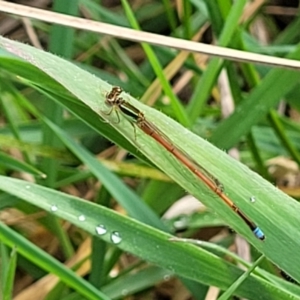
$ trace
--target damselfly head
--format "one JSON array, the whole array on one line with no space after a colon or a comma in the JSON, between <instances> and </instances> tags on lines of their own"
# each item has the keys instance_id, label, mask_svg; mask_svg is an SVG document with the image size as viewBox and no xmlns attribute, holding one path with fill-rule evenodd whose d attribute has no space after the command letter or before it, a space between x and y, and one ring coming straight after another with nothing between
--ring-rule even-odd
<instances>
[{"instance_id":1,"label":"damselfly head","mask_svg":"<svg viewBox=\"0 0 300 300\"><path fill-rule=\"evenodd\" d=\"M111 91L106 95L106 104L111 105L109 106L119 105L121 98L119 98L119 96L122 92L123 91L122 88L116 86L114 87L113 87Z\"/></svg>"}]
</instances>

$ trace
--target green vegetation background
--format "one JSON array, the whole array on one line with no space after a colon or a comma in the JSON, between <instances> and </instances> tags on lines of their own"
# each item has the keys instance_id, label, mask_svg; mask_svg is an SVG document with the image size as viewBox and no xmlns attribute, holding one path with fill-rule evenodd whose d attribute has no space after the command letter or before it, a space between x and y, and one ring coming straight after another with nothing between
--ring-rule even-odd
<instances>
[{"instance_id":1,"label":"green vegetation background","mask_svg":"<svg viewBox=\"0 0 300 300\"><path fill-rule=\"evenodd\" d=\"M92 238L91 268L89 277L84 279L32 243L23 233L0 223L1 256L5 262L2 281L3 295L9 299L13 285L13 276L16 264L16 251L24 259L21 264L33 277L40 278L48 272L58 275L62 283L51 290L47 297L66 293L65 283L74 290L73 296L84 295L86 299L115 299L141 291L170 276L177 275L197 299L203 299L209 286L216 286L225 291L223 299L233 294L252 299L300 299L299 288L278 278L271 262L300 282L300 262L297 258L300 241L298 203L272 185L266 167L266 159L284 154L299 162L298 148L299 124L280 115L274 110L283 98L296 110L300 105L296 104L299 78L297 71L246 64L241 65L242 75L236 70L239 64L212 57L205 70L200 70L191 56L182 67L195 71L192 95L188 105L183 105L176 96L161 69L176 56L172 50L143 45L146 56L140 66L125 52L126 42L88 32L76 32L72 29L46 25L36 21L35 27L49 35L49 52L39 50L25 44L0 37L1 93L2 113L8 123L1 128L0 141L2 149L18 148L25 158L22 162L1 151L2 173L0 182L1 196L1 208L14 207L28 214L43 210L49 214L39 222L58 238L65 259L72 257L76 250L72 239L61 225L61 220L67 221L89 234ZM248 30L251 22L238 26L241 13L247 1L239 1L233 7L230 1L186 3L180 25L170 1L149 3L132 14L126 2L115 13L91 1L80 1L80 5L92 13L93 19L136 28L135 18L149 31L161 24L162 33L167 30L177 37L190 39L205 22L210 22L220 45L250 51L258 51L258 43ZM185 190L199 199L253 246L253 261L262 253L265 257L264 263L252 273L244 273L236 264L237 260L250 268L247 263L235 258L230 262L218 251L170 241L172 231L159 217ZM121 115L120 122L115 122L116 114L106 115L105 95L111 90L113 84L124 88L123 97L139 109L168 137L221 181L227 193L242 210L262 228L266 236L265 242L258 241L241 219L166 151L151 138L139 130L134 131L132 125ZM207 103L222 67L227 71L236 107L234 113L222 122L220 109L212 109ZM260 50L275 56L288 54L289 58L298 59L300 52L292 29L300 21L296 17L271 45ZM105 137L131 153L138 159L125 166L116 162L99 160L94 153L96 143L106 146ZM100 181L102 185L93 203L58 191L67 185L90 180ZM170 107L158 104L157 111L133 97L140 97L155 78L159 78L162 89L171 101ZM151 264L139 263L125 270L112 280L108 274L123 252L132 254ZM106 37L108 46L103 47L81 64L71 60L75 53L81 53ZM241 147L243 161L257 172L228 156L223 150L234 146ZM15 178L9 174L12 169L36 175L36 184ZM141 184L134 189L124 184L121 175L141 177ZM56 9L69 14L77 14L77 2L67 6L57 0ZM117 213L109 207L112 196L126 212L128 216ZM202 132L209 132L209 142L186 128L196 128L207 126ZM245 93L238 84L244 80L249 86L249 92ZM93 66L94 58L107 68L102 70ZM30 270L29 263L37 267L34 275ZM230 241L226 239L220 244L225 248ZM120 241L114 242L113 236L120 235ZM99 234L98 227L105 228L105 233ZM16 249L9 258L9 247ZM254 203L249 202L252 195L257 199ZM217 218L213 213L211 220L212 225ZM109 66L116 75L106 72ZM151 170L145 179L144 174L151 166ZM164 172L168 177L162 175L155 167ZM117 168L119 175L113 172Z\"/></svg>"}]
</instances>

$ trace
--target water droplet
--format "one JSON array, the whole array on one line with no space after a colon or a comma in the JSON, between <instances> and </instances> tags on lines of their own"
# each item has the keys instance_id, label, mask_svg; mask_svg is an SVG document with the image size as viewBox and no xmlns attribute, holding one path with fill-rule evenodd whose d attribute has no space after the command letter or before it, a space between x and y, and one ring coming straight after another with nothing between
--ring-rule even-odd
<instances>
[{"instance_id":1,"label":"water droplet","mask_svg":"<svg viewBox=\"0 0 300 300\"><path fill-rule=\"evenodd\" d=\"M127 296L128 294L128 290L127 289L123 289L121 292L122 296Z\"/></svg>"},{"instance_id":2,"label":"water droplet","mask_svg":"<svg viewBox=\"0 0 300 300\"><path fill-rule=\"evenodd\" d=\"M104 235L107 231L106 227L103 225L100 225L96 226L96 233L99 235Z\"/></svg>"},{"instance_id":3,"label":"water droplet","mask_svg":"<svg viewBox=\"0 0 300 300\"><path fill-rule=\"evenodd\" d=\"M58 209L59 208L55 205L52 205L50 209L52 212L56 212Z\"/></svg>"},{"instance_id":4,"label":"water droplet","mask_svg":"<svg viewBox=\"0 0 300 300\"><path fill-rule=\"evenodd\" d=\"M250 198L250 202L253 203L256 201L256 197L255 196L251 196Z\"/></svg>"},{"instance_id":5,"label":"water droplet","mask_svg":"<svg viewBox=\"0 0 300 300\"><path fill-rule=\"evenodd\" d=\"M26 189L30 189L30 185L26 185L25 187Z\"/></svg>"},{"instance_id":6,"label":"water droplet","mask_svg":"<svg viewBox=\"0 0 300 300\"><path fill-rule=\"evenodd\" d=\"M112 243L117 244L119 244L122 240L122 239L119 232L115 231L113 233L112 231L111 238Z\"/></svg>"},{"instance_id":7,"label":"water droplet","mask_svg":"<svg viewBox=\"0 0 300 300\"><path fill-rule=\"evenodd\" d=\"M169 275L171 274L166 274L166 276L165 274L163 278L164 280L165 281L169 281L171 276Z\"/></svg>"},{"instance_id":8,"label":"water droplet","mask_svg":"<svg viewBox=\"0 0 300 300\"><path fill-rule=\"evenodd\" d=\"M83 215L80 215L78 218L79 221L85 221L86 219L87 218Z\"/></svg>"}]
</instances>

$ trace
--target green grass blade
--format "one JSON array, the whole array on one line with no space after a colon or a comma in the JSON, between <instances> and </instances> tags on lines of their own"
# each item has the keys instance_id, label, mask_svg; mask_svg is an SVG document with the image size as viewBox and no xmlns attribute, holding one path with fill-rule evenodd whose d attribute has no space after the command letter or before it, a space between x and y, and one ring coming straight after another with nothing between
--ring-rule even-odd
<instances>
[{"instance_id":1,"label":"green grass blade","mask_svg":"<svg viewBox=\"0 0 300 300\"><path fill-rule=\"evenodd\" d=\"M23 237L2 223L0 223L0 240L11 247L16 246L19 253L42 268L43 269L56 275L64 282L86 297L86 299L98 300L101 299L106 300L110 299L96 289L86 281L76 275L76 274L45 252L43 251Z\"/></svg>"},{"instance_id":2,"label":"green grass blade","mask_svg":"<svg viewBox=\"0 0 300 300\"><path fill-rule=\"evenodd\" d=\"M188 244L169 242L170 235L162 232L135 220L125 217L102 206L97 205L66 194L20 180L0 176L0 189L54 214L58 217L62 218L83 229L89 233L100 238L108 243L116 245L124 251L129 252L150 262L172 271L176 274L197 281L216 286L226 290L236 278L241 276L243 272L235 266L204 250ZM40 266L58 275L63 281L73 285L76 281L71 275L69 270L60 270L60 264L35 246L31 245L28 241L0 223L0 239L9 245L16 244L19 252L29 259L37 261ZM257 276L250 275L237 290L238 295L252 299L257 299L258 288L262 299L267 299L271 292L273 299L280 300L290 296L300 300L300 297L284 289ZM114 238L116 231L120 237L116 242ZM100 233L98 229L100 224L105 230ZM82 281L78 279L78 283L82 289Z\"/></svg>"},{"instance_id":3,"label":"green grass blade","mask_svg":"<svg viewBox=\"0 0 300 300\"><path fill-rule=\"evenodd\" d=\"M236 290L247 278L260 263L265 257L262 255L249 269L224 292L221 297L218 298L218 300L227 300L234 294Z\"/></svg>"},{"instance_id":4,"label":"green grass blade","mask_svg":"<svg viewBox=\"0 0 300 300\"><path fill-rule=\"evenodd\" d=\"M15 275L17 263L17 252L15 246L11 251L9 261L7 262L6 260L7 265L6 272L2 273L3 279L3 294L1 299L5 300L9 300L12 299ZM4 263L2 259L4 258L1 256L2 263ZM0 293L2 293L1 289L0 288Z\"/></svg>"},{"instance_id":5,"label":"green grass blade","mask_svg":"<svg viewBox=\"0 0 300 300\"><path fill-rule=\"evenodd\" d=\"M212 58L208 64L208 65L200 80L199 84L196 87L193 95L188 106L189 115L192 121L195 121L199 115L202 108L205 102L208 98L214 85L215 85L217 77L220 71L223 64L222 60L219 58ZM220 35L219 46L227 46L230 41L233 37L239 22L241 14L246 2L245 0L241 0L243 1L238 1L233 5ZM213 18L211 21L214 22Z\"/></svg>"},{"instance_id":6,"label":"green grass blade","mask_svg":"<svg viewBox=\"0 0 300 300\"><path fill-rule=\"evenodd\" d=\"M166 94L170 99L175 114L178 119L183 125L188 126L190 125L190 121L188 116L184 108L181 104L178 99L173 92L170 84L164 74L160 63L151 47L145 43L141 43L142 46L157 76L160 80L162 86ZM140 30L139 26L129 5L126 0L121 0L128 18L132 27L137 30Z\"/></svg>"},{"instance_id":7,"label":"green grass blade","mask_svg":"<svg viewBox=\"0 0 300 300\"><path fill-rule=\"evenodd\" d=\"M13 170L15 170L28 173L33 175L38 176L42 178L46 178L46 174L45 174L39 170L32 166L28 164L13 158L10 156L2 152L0 152L0 165L4 166L6 168Z\"/></svg>"},{"instance_id":8,"label":"green grass blade","mask_svg":"<svg viewBox=\"0 0 300 300\"><path fill-rule=\"evenodd\" d=\"M255 87L247 98L241 103L236 111L228 118L214 131L210 140L211 142L220 148L227 149L235 145L243 135L247 134L250 130L251 126L255 125L261 119L266 116L270 109L271 109L290 91L298 84L298 73L294 71L277 69L273 69L267 74L257 87ZM298 59L300 58L300 46L298 46L296 50L288 56L289 58ZM236 126L236 124L240 124L242 126ZM250 110L252 114L248 114ZM230 130L235 127L235 130Z\"/></svg>"}]
</instances>

